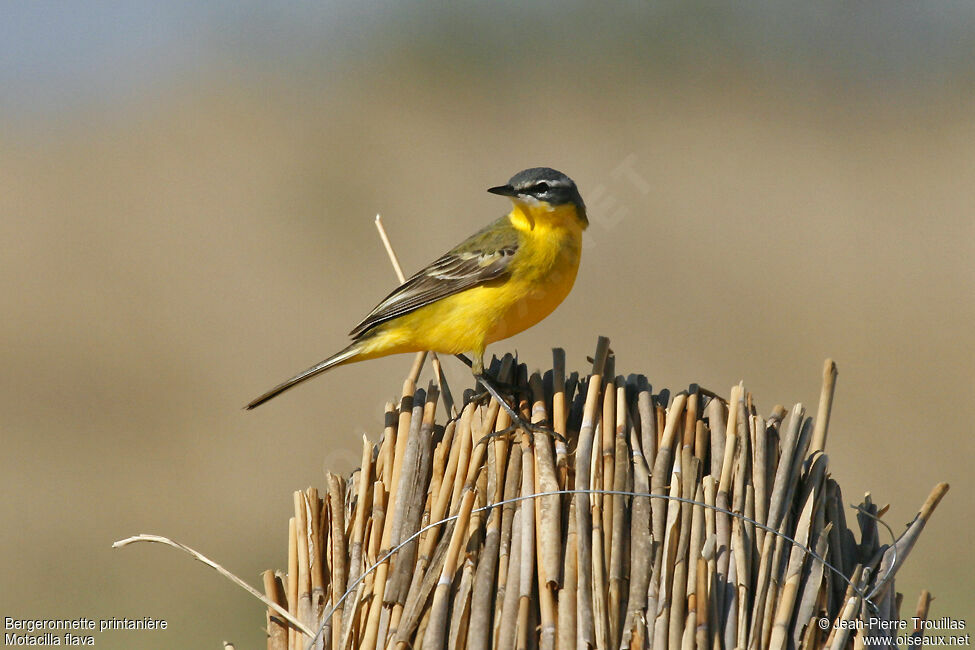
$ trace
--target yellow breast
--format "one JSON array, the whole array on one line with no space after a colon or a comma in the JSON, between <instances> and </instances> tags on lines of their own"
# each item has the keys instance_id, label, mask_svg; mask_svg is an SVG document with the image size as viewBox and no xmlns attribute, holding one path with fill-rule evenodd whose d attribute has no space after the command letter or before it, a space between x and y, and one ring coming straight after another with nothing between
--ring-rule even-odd
<instances>
[{"instance_id":1,"label":"yellow breast","mask_svg":"<svg viewBox=\"0 0 975 650\"><path fill-rule=\"evenodd\" d=\"M496 280L452 295L405 315L378 329L376 336L364 342L361 359L394 353L427 350L452 354L471 352L481 356L487 344L509 337L534 325L550 314L565 298L573 286L580 260L583 222L577 218L574 206L518 205L508 217L521 236L517 252L504 276Z\"/></svg>"},{"instance_id":2,"label":"yellow breast","mask_svg":"<svg viewBox=\"0 0 975 650\"><path fill-rule=\"evenodd\" d=\"M503 312L486 332L485 344L511 336L536 324L550 314L565 298L572 289L580 263L583 223L579 220L574 206L568 205L553 208L544 204L528 205L519 203L508 217L522 236L518 254L511 264L507 283L497 288L498 302L504 305Z\"/></svg>"}]
</instances>

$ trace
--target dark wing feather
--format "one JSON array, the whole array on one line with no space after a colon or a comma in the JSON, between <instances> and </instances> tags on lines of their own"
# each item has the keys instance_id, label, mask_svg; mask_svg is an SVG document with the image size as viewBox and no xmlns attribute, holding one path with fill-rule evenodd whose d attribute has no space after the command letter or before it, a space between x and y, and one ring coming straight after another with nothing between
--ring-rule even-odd
<instances>
[{"instance_id":1,"label":"dark wing feather","mask_svg":"<svg viewBox=\"0 0 975 650\"><path fill-rule=\"evenodd\" d=\"M499 278L506 274L509 265L518 247L518 234L505 218L481 231L447 253L411 277L382 301L350 333L351 337L358 338L375 326L465 290Z\"/></svg>"}]
</instances>

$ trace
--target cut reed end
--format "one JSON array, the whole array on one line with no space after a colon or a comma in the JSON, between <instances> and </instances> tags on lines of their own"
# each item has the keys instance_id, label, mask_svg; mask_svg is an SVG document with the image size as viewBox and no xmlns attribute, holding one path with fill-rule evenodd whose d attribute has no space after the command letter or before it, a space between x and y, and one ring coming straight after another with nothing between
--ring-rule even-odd
<instances>
[{"instance_id":1,"label":"cut reed end","mask_svg":"<svg viewBox=\"0 0 975 650\"><path fill-rule=\"evenodd\" d=\"M837 372L835 362L827 360L815 419L798 404L790 411L777 404L765 415L742 383L731 388L727 399L694 384L685 390L656 390L640 375L616 376L608 339L599 338L589 376L566 375L565 353L555 350L552 371L531 373L509 356L491 365L501 381L517 385L514 406L539 429L529 433L515 426L498 404L466 390L464 404L455 404L438 365L429 388L416 389L425 356L416 356L399 403L387 403L383 430L374 444L363 438L362 464L347 480L329 474L321 493L311 488L295 493L286 576L266 572L268 648L396 649L457 647L620 648L844 648L857 634L885 635L900 615L894 577L949 485L936 485L913 523L896 539L890 539L879 508L867 495L854 512L847 509L824 454ZM924 591L916 610L926 618L932 596ZM855 630L854 620L872 621L874 626Z\"/></svg>"}]
</instances>

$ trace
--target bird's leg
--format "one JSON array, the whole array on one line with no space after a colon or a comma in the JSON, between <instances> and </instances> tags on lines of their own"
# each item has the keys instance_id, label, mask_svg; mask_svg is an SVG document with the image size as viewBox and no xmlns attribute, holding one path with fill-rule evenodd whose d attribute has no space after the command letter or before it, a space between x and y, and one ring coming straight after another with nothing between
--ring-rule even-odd
<instances>
[{"instance_id":1,"label":"bird's leg","mask_svg":"<svg viewBox=\"0 0 975 650\"><path fill-rule=\"evenodd\" d=\"M513 383L505 382L496 377L490 376L484 369L483 354L476 354L472 360L462 354L454 355L471 369L475 379L488 391L478 395L475 399L480 402L486 398L494 398L501 404L509 407L505 410L511 415L511 409L507 399L502 399L501 394L505 394L515 401L519 394L527 395L527 391Z\"/></svg>"},{"instance_id":2,"label":"bird's leg","mask_svg":"<svg viewBox=\"0 0 975 650\"><path fill-rule=\"evenodd\" d=\"M482 385L490 396L495 399L503 410L507 413L513 424L513 428L520 428L531 433L540 433L558 438L564 442L564 438L552 429L542 425L529 422L517 411L502 394L502 389L499 385L499 381L485 373L483 366L483 359L479 354L472 362L462 355L457 355L465 364L470 365L476 381ZM523 392L520 387L514 386L516 392ZM497 432L489 435L496 435L501 432Z\"/></svg>"},{"instance_id":3,"label":"bird's leg","mask_svg":"<svg viewBox=\"0 0 975 650\"><path fill-rule=\"evenodd\" d=\"M492 377L483 370L483 357L477 356L473 361L463 354L454 355L471 369L476 378L483 377L487 377L493 384L495 391L508 395L513 398L520 396L530 396L527 387L503 381L496 377ZM495 397L493 393L488 393L488 396Z\"/></svg>"},{"instance_id":4,"label":"bird's leg","mask_svg":"<svg viewBox=\"0 0 975 650\"><path fill-rule=\"evenodd\" d=\"M499 404L508 415L512 422L515 429L519 428L532 433L539 433L554 437L563 442L566 442L563 436L562 436L549 427L539 424L532 423L528 421L503 397L495 384L495 380L483 372L480 374L474 374L475 378Z\"/></svg>"}]
</instances>

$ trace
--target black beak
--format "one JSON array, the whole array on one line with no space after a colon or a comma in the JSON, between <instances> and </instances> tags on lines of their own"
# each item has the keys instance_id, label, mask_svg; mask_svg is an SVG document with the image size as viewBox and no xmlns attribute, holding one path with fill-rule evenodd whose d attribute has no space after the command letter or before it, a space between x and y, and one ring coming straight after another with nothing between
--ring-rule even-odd
<instances>
[{"instance_id":1,"label":"black beak","mask_svg":"<svg viewBox=\"0 0 975 650\"><path fill-rule=\"evenodd\" d=\"M507 184L505 185L489 188L487 191L491 193L504 196L513 197L519 193L515 190L511 185Z\"/></svg>"}]
</instances>

